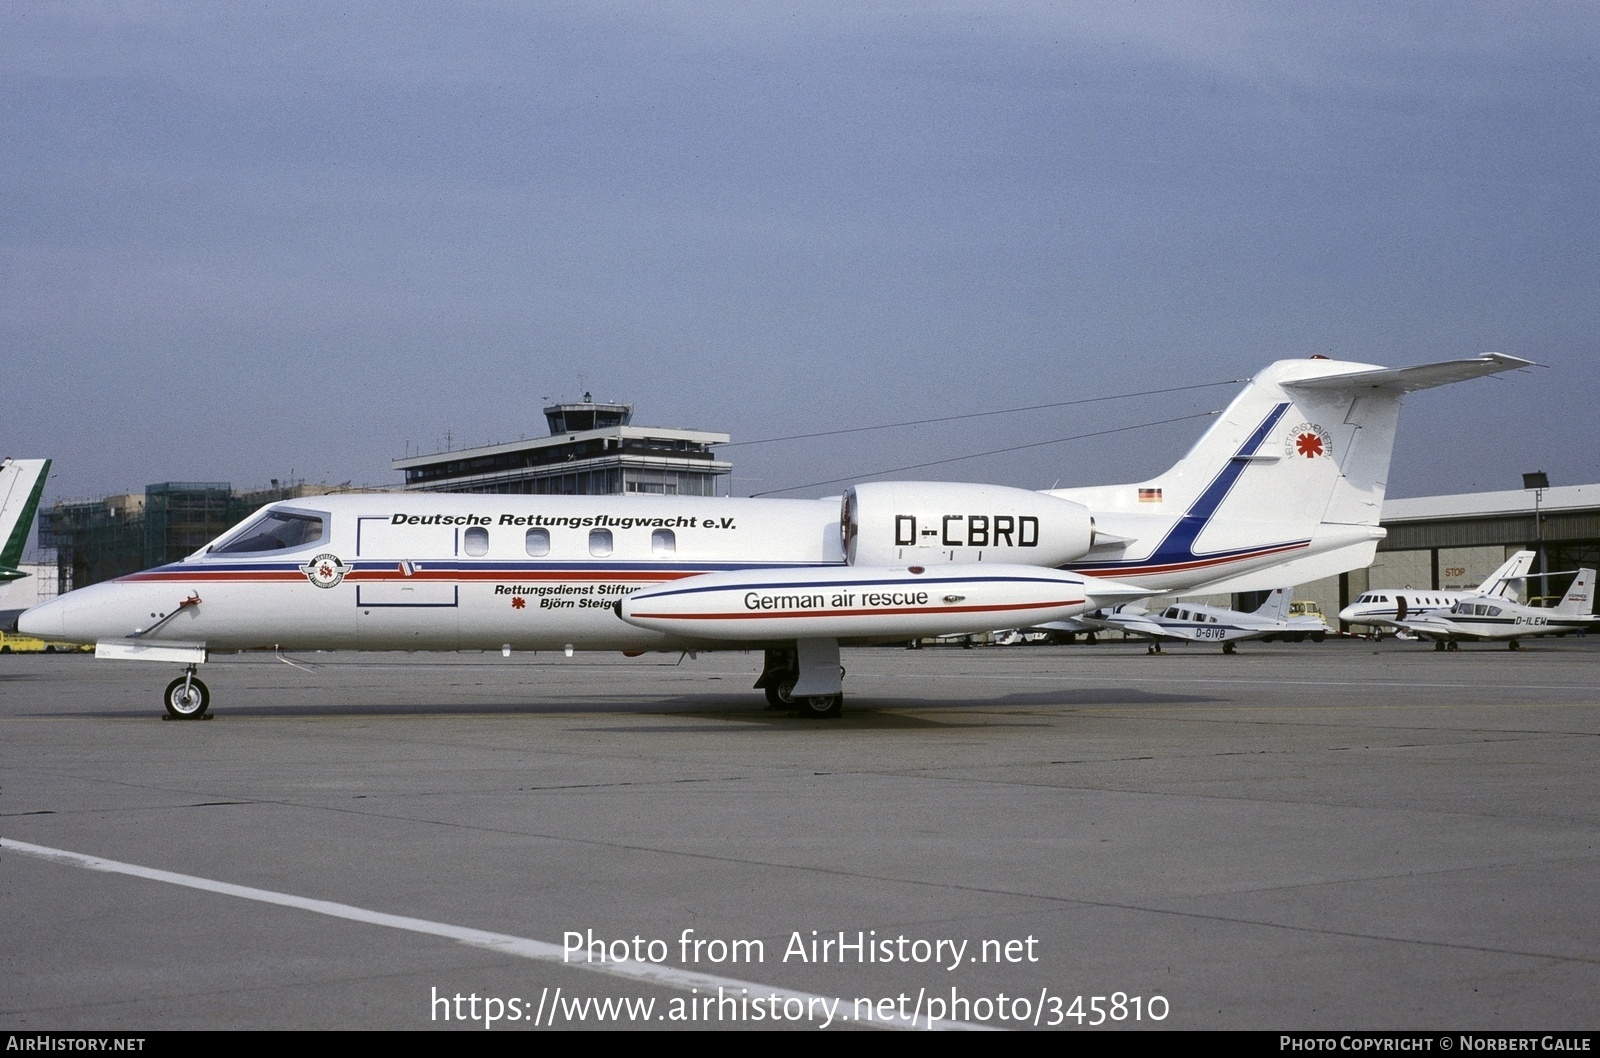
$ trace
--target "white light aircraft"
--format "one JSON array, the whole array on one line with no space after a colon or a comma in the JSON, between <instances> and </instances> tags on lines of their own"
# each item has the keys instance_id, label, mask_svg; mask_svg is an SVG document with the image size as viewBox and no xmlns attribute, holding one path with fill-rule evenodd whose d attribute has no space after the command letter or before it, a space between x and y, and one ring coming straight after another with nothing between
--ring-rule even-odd
<instances>
[{"instance_id":1,"label":"white light aircraft","mask_svg":"<svg viewBox=\"0 0 1600 1058\"><path fill-rule=\"evenodd\" d=\"M203 716L211 698L195 669L211 652L263 649L656 651L762 649L766 660L757 684L775 707L793 706L804 715L835 715L843 702L839 647L1050 622L1154 594L1265 589L1367 566L1384 534L1378 523L1401 397L1408 392L1528 366L1515 356L1490 355L1398 370L1318 358L1280 361L1260 371L1183 459L1151 482L1046 492L961 483L866 483L824 500L403 493L328 496L274 503L181 562L76 590L24 613L19 627L32 635L96 642L98 657L163 661L187 666L163 696L172 716Z\"/></svg>"},{"instance_id":2,"label":"white light aircraft","mask_svg":"<svg viewBox=\"0 0 1600 1058\"><path fill-rule=\"evenodd\" d=\"M1428 613L1449 610L1456 602L1481 596L1495 596L1517 602L1517 594L1535 555L1535 551L1525 550L1516 553L1486 579L1476 590L1376 589L1365 592L1338 614L1342 622L1376 627L1404 628L1408 619Z\"/></svg>"},{"instance_id":3,"label":"white light aircraft","mask_svg":"<svg viewBox=\"0 0 1600 1058\"><path fill-rule=\"evenodd\" d=\"M1117 630L1151 640L1148 653L1161 653L1161 641L1219 643L1226 654L1236 653L1236 642L1255 639L1301 642L1308 637L1320 643L1329 630L1319 617L1290 615L1290 590L1280 588L1272 591L1257 610L1247 613L1224 607L1178 601L1158 614L1148 613L1139 603L1126 603L1108 612L1086 615L1082 620L1106 630Z\"/></svg>"},{"instance_id":4,"label":"white light aircraft","mask_svg":"<svg viewBox=\"0 0 1600 1058\"><path fill-rule=\"evenodd\" d=\"M1457 650L1460 640L1505 640L1511 650L1519 649L1519 640L1530 636L1563 635L1600 628L1600 619L1592 614L1596 570L1585 568L1579 570L1567 592L1554 608L1529 607L1497 595L1477 595L1457 601L1447 610L1428 612L1401 623L1403 627L1435 640L1435 650Z\"/></svg>"}]
</instances>

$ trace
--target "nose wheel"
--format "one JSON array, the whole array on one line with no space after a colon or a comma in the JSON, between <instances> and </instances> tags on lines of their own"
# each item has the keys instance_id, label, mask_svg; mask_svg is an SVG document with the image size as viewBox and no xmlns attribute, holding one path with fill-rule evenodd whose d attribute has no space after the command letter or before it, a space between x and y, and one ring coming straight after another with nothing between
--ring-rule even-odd
<instances>
[{"instance_id":1,"label":"nose wheel","mask_svg":"<svg viewBox=\"0 0 1600 1058\"><path fill-rule=\"evenodd\" d=\"M172 719L198 719L204 716L209 708L210 698L208 687L195 676L195 669L191 666L184 675L174 680L167 686L163 699L166 711Z\"/></svg>"}]
</instances>

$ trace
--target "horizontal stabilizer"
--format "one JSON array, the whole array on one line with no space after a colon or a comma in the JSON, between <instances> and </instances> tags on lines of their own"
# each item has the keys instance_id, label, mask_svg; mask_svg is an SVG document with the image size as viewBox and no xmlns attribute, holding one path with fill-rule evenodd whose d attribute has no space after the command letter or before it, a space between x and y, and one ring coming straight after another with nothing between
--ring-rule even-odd
<instances>
[{"instance_id":1,"label":"horizontal stabilizer","mask_svg":"<svg viewBox=\"0 0 1600 1058\"><path fill-rule=\"evenodd\" d=\"M1318 390L1384 389L1400 393L1408 393L1530 366L1538 366L1534 362L1500 353L1487 353L1475 358L1395 369L1380 369L1283 382L1285 389Z\"/></svg>"}]
</instances>

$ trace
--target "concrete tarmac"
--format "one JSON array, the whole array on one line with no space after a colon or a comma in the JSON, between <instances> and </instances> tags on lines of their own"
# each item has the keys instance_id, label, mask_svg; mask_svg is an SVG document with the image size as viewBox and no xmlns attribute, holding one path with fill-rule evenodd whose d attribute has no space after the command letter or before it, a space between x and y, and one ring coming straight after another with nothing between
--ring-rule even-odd
<instances>
[{"instance_id":1,"label":"concrete tarmac","mask_svg":"<svg viewBox=\"0 0 1600 1058\"><path fill-rule=\"evenodd\" d=\"M846 715L821 722L768 711L752 685L759 656L303 655L312 672L259 655L220 658L204 667L214 719L165 722L158 698L178 667L55 656L0 656L0 904L0 1027L16 1031L301 1028L785 1027L842 1029L936 1018L992 1027L1267 1029L1592 1030L1600 1026L1600 637L1437 652L1415 643L1242 644L1237 655L1184 646L1152 658L1138 645L846 651ZM597 942L562 959L568 938Z\"/></svg>"}]
</instances>

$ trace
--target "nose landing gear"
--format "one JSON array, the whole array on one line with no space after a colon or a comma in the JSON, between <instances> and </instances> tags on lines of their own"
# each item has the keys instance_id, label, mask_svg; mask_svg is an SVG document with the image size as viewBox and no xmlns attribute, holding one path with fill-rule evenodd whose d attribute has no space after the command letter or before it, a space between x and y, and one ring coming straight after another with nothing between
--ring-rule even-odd
<instances>
[{"instance_id":1,"label":"nose landing gear","mask_svg":"<svg viewBox=\"0 0 1600 1058\"><path fill-rule=\"evenodd\" d=\"M171 719L200 719L206 715L210 702L209 688L195 676L195 666L189 665L182 676L172 681L167 687L163 697L164 706Z\"/></svg>"}]
</instances>

